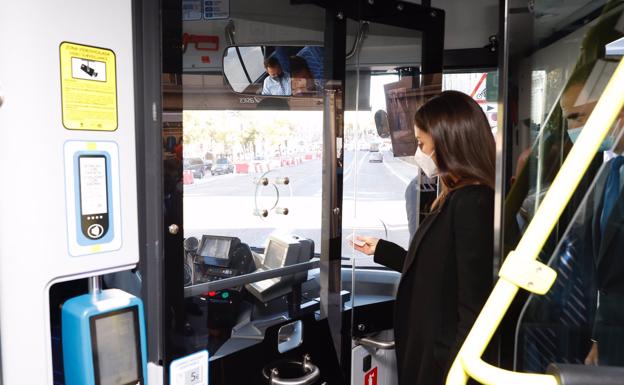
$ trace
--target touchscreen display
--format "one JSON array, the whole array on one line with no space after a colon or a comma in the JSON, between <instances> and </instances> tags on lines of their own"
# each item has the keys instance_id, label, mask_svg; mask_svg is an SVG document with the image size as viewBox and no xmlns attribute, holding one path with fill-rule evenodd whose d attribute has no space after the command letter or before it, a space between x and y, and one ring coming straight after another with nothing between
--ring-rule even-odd
<instances>
[{"instance_id":1,"label":"touchscreen display","mask_svg":"<svg viewBox=\"0 0 624 385\"><path fill-rule=\"evenodd\" d=\"M264 266L268 268L278 268L283 266L286 254L287 248L275 242L270 241L265 251Z\"/></svg>"},{"instance_id":2,"label":"touchscreen display","mask_svg":"<svg viewBox=\"0 0 624 385\"><path fill-rule=\"evenodd\" d=\"M106 158L102 156L79 156L80 187L81 215L87 215L108 213L107 200Z\"/></svg>"},{"instance_id":3,"label":"touchscreen display","mask_svg":"<svg viewBox=\"0 0 624 385\"><path fill-rule=\"evenodd\" d=\"M230 248L231 240L227 239L209 238L207 237L202 239L202 244L198 253L201 257L210 257L220 259L230 259L228 254Z\"/></svg>"},{"instance_id":4,"label":"touchscreen display","mask_svg":"<svg viewBox=\"0 0 624 385\"><path fill-rule=\"evenodd\" d=\"M142 380L142 369L140 353L137 306L97 316L91 318L91 325L92 345L96 384L101 385L134 384Z\"/></svg>"}]
</instances>

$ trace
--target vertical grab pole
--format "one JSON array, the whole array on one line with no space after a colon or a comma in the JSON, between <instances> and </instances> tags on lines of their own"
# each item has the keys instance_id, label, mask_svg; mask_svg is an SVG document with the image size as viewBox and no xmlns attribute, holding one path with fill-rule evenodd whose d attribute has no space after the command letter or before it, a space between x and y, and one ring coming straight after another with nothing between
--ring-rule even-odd
<instances>
[{"instance_id":1,"label":"vertical grab pole","mask_svg":"<svg viewBox=\"0 0 624 385\"><path fill-rule=\"evenodd\" d=\"M340 361L342 350L342 333L341 272L342 194L343 172L343 132L344 88L346 72L346 31L345 0L335 0L325 9L325 23L324 42L325 52L324 73L326 78L323 120L322 194L320 277L321 317L327 318L334 346Z\"/></svg>"}]
</instances>

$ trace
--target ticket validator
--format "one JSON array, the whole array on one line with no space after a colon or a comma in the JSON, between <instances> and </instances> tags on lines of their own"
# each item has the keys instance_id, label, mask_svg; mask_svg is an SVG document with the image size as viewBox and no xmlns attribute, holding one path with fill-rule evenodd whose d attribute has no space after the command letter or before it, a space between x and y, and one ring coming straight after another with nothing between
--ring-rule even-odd
<instances>
[{"instance_id":1,"label":"ticket validator","mask_svg":"<svg viewBox=\"0 0 624 385\"><path fill-rule=\"evenodd\" d=\"M90 278L90 293L69 299L63 306L62 317L63 352L65 380L67 385L77 384L90 385L119 384L146 384L146 340L142 302L139 298L117 289L99 290L99 278Z\"/></svg>"},{"instance_id":2,"label":"ticket validator","mask_svg":"<svg viewBox=\"0 0 624 385\"><path fill-rule=\"evenodd\" d=\"M312 240L298 237L293 235L289 236L280 236L272 235L269 239L268 243L266 247L263 259L259 261L258 271L264 271L296 264L306 262L312 258L314 251L314 244ZM291 291L293 284L305 282L308 272L304 272L285 276L273 278L251 283L245 286L249 292L262 302L266 302L284 295Z\"/></svg>"}]
</instances>

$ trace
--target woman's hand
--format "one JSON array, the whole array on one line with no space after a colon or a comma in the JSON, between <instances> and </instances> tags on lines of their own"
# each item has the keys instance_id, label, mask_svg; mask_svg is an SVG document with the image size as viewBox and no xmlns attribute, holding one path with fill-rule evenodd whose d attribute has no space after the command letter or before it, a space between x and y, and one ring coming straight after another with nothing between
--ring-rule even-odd
<instances>
[{"instance_id":1,"label":"woman's hand","mask_svg":"<svg viewBox=\"0 0 624 385\"><path fill-rule=\"evenodd\" d=\"M372 255L375 253L376 247L379 241L379 238L369 237L357 236L356 239L360 241L365 243L361 246L354 244L350 239L349 243L353 246L355 250L359 251L367 255Z\"/></svg>"},{"instance_id":2,"label":"woman's hand","mask_svg":"<svg viewBox=\"0 0 624 385\"><path fill-rule=\"evenodd\" d=\"M586 366L587 365L598 365L598 346L597 342L593 341L592 346L587 356L584 361Z\"/></svg>"}]
</instances>

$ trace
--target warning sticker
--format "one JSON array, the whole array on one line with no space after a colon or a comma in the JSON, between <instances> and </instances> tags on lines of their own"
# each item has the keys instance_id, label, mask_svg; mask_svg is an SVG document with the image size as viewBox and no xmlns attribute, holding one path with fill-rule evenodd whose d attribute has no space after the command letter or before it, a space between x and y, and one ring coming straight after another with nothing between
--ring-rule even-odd
<instances>
[{"instance_id":1,"label":"warning sticker","mask_svg":"<svg viewBox=\"0 0 624 385\"><path fill-rule=\"evenodd\" d=\"M62 118L64 127L71 130L115 131L118 126L116 72L116 61L115 54L112 50L66 42L63 42L60 47L61 90L62 102Z\"/></svg>"},{"instance_id":2,"label":"warning sticker","mask_svg":"<svg viewBox=\"0 0 624 385\"><path fill-rule=\"evenodd\" d=\"M377 366L366 373L364 379L364 385L377 385L377 376L378 370Z\"/></svg>"}]
</instances>

